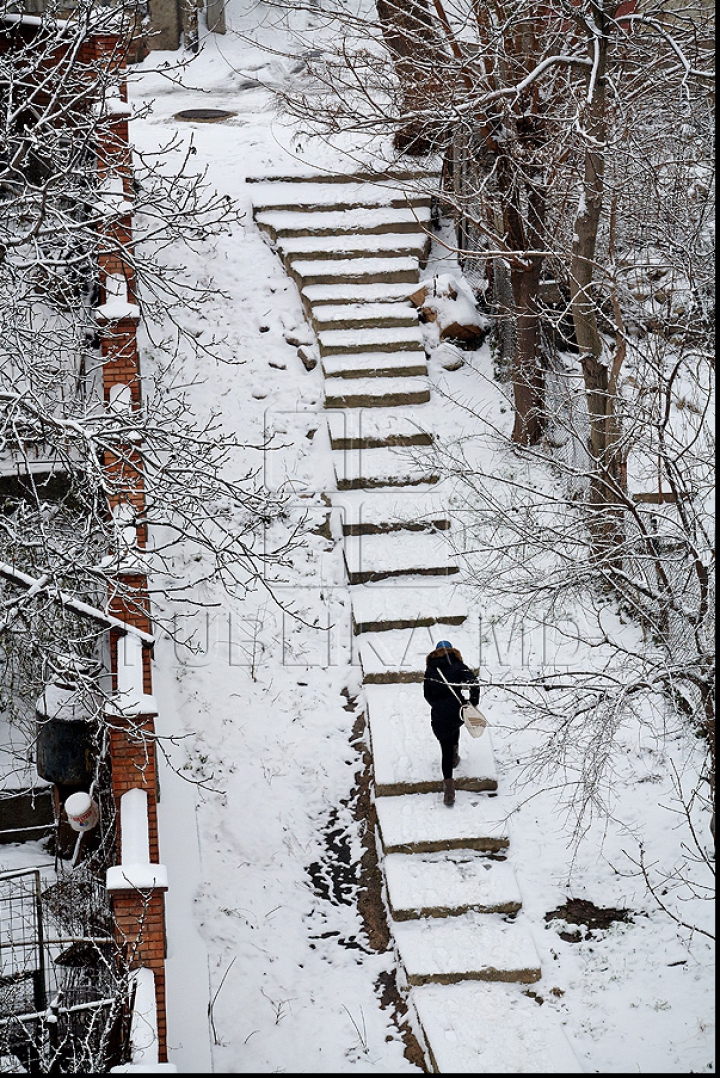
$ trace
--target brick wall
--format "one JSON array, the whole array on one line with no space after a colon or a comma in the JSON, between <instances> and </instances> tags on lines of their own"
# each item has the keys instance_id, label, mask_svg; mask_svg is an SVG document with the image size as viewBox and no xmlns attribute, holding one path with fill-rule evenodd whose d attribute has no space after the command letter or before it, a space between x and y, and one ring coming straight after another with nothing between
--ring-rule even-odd
<instances>
[{"instance_id":1,"label":"brick wall","mask_svg":"<svg viewBox=\"0 0 720 1078\"><path fill-rule=\"evenodd\" d=\"M159 1062L167 1062L167 1045L165 995L165 926L163 889L157 888L147 892L135 890L112 891L112 898L116 937L132 967L149 967L155 976ZM157 815L157 767L154 715L110 716L110 755L113 791L120 821L120 797L130 789L141 788L148 793L148 832L151 863L160 862ZM113 388L126 387L133 410L141 406L140 361L137 344L135 319L128 317L111 321L104 319L100 327L104 399L110 401ZM144 488L141 457L135 443L105 454L104 465L112 483L112 508L130 503L138 520L136 527L138 546L145 546L147 537L144 521ZM132 262L132 216L110 219L98 237L98 262L101 302L107 301L107 276L123 276L128 284L127 301L133 303L136 293ZM98 182L120 176L126 198L132 196L132 178L127 117L108 112L98 123L97 136ZM109 612L150 634L152 629L146 577L137 572L123 572L108 597ZM115 65L122 76L125 54L121 42L109 35L97 35L87 39L84 57L91 63ZM117 688L117 668L122 659L122 636L114 632L110 634L113 675ZM152 659L150 649L143 648L143 693L152 695ZM127 100L126 87L123 81L120 100ZM120 861L122 837L119 833L118 861Z\"/></svg>"},{"instance_id":2,"label":"brick wall","mask_svg":"<svg viewBox=\"0 0 720 1078\"><path fill-rule=\"evenodd\" d=\"M154 715L138 715L129 720L114 716L110 717L110 750L112 765L113 794L119 811L120 797L130 789L140 788L148 793L148 828L151 863L160 863L157 816L157 769L154 736Z\"/></svg>"},{"instance_id":3,"label":"brick wall","mask_svg":"<svg viewBox=\"0 0 720 1078\"><path fill-rule=\"evenodd\" d=\"M126 959L133 968L142 967L151 969L155 978L157 1018L159 1048L158 1052L159 1062L167 1062L166 980L165 975L165 934L164 895L157 889L144 895L134 891L117 891L113 897L113 910L116 929L116 939L123 950Z\"/></svg>"}]
</instances>

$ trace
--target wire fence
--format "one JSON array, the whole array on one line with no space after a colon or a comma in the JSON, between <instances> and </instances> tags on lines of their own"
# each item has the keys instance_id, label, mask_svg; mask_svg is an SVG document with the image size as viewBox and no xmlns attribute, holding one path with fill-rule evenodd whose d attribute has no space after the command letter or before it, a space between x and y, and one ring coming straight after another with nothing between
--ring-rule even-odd
<instances>
[{"instance_id":1,"label":"wire fence","mask_svg":"<svg viewBox=\"0 0 720 1078\"><path fill-rule=\"evenodd\" d=\"M113 933L112 913L105 884L105 870L112 859L115 842L115 809L106 774L94 790L100 810L100 822L95 832L79 835L75 848L63 846L56 826L56 859L54 869L26 868L0 873L0 1071L13 1073L101 1073L128 1059L130 1010L127 972Z\"/></svg>"}]
</instances>

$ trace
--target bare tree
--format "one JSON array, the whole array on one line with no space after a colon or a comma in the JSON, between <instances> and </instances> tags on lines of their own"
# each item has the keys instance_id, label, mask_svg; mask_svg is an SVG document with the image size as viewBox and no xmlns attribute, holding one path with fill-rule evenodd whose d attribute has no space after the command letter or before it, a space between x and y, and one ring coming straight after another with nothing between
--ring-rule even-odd
<instances>
[{"instance_id":1,"label":"bare tree","mask_svg":"<svg viewBox=\"0 0 720 1078\"><path fill-rule=\"evenodd\" d=\"M612 305L614 277L606 272L616 229L631 243L627 220L617 221L629 208L618 186L638 125L646 127L646 106L693 110L708 103L712 81L711 12L701 5L659 1L636 12L634 4L605 0L559 1L539 9L525 0L501 0L488 6L456 0L345 5L326 0L322 7L294 5L290 16L307 74L279 96L285 109L305 127L325 135L391 136L395 152L412 155L443 170L442 198L458 220L458 254L468 276L483 286L497 320L508 325L504 349L512 369L515 443L538 445L546 422L544 386L548 356L542 333L548 317L542 299L544 272L563 285L554 313L566 306L573 347L580 350L590 420L589 447L597 469L590 497L596 508L598 546L612 545L620 514L612 508L626 478L613 402L623 355L621 316L614 335L601 312ZM366 153L376 152L379 167L386 167L393 155L386 141L374 142ZM275 10L284 14L286 5L277 0Z\"/></svg>"},{"instance_id":2,"label":"bare tree","mask_svg":"<svg viewBox=\"0 0 720 1078\"><path fill-rule=\"evenodd\" d=\"M512 674L501 685L516 698L545 737L529 766L532 775L561 775L580 835L586 816L604 808L603 792L611 787L620 730L635 717L661 742L680 735L691 746L699 737L707 752L706 765L692 792L697 804L713 805L715 780L714 541L713 525L714 437L708 418L714 395L713 355L672 343L656 333L628 343L627 374L617 401L634 493L622 494L622 538L605 558L598 558L594 531L578 492L588 488L596 473L587 446L587 421L583 409L573 405L573 387L583 379L576 356L566 355L565 393L553 418L553 448L527 448L508 455L505 434L478 416L478 438L436 447L444 471L457 477L462 503L451 535L466 566L465 576L481 602L529 627L574 618L567 651L579 648L583 657Z\"/></svg>"},{"instance_id":3,"label":"bare tree","mask_svg":"<svg viewBox=\"0 0 720 1078\"><path fill-rule=\"evenodd\" d=\"M134 25L135 8L98 7L89 0L74 7L70 17L58 22L52 9L26 23L6 3L0 16L0 206L0 444L1 474L0 559L41 581L35 588L18 587L6 576L2 582L2 639L25 641L25 648L9 648L4 654L44 656L63 619L55 600L64 593L104 609L109 593L123 588L121 570L136 564L147 575L162 572L176 596L193 587L191 546L209 556L205 569L236 593L263 577L262 562L283 557L257 541L265 525L283 512L282 496L265 490L259 477L263 445L247 445L214 414L200 419L191 415L186 382L176 367L184 350L200 348L175 315L200 306L209 289L164 273L163 251L169 244L193 244L237 221L237 210L193 169L191 154L173 168L174 145L135 158L132 205L134 238L131 245L106 224L128 213L127 183L113 190L97 167L99 113L122 105L119 64L95 59L82 51L89 34L120 33L118 51L128 44L121 31ZM175 324L174 339L153 342L158 363L154 381L104 402L98 320L100 296L97 255L99 243L119 245L133 293L128 297L139 320ZM93 648L96 632L67 621L67 650ZM187 555L180 575L173 569L173 557L181 547ZM133 487L142 488L142 510L131 509ZM222 344L207 345L222 362Z\"/></svg>"}]
</instances>

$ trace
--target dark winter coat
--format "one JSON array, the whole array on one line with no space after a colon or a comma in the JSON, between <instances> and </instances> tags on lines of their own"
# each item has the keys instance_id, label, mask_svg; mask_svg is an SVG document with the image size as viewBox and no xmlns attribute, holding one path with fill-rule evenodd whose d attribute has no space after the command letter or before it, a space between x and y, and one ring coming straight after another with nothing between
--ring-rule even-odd
<instances>
[{"instance_id":1,"label":"dark winter coat","mask_svg":"<svg viewBox=\"0 0 720 1078\"><path fill-rule=\"evenodd\" d=\"M479 699L479 686L477 678L464 663L459 650L442 648L432 652L427 656L423 687L424 697L431 707L431 722L434 734L440 739L451 737L463 723L460 714L461 703L440 676L439 670L464 702L468 702L468 689L470 702L477 706Z\"/></svg>"}]
</instances>

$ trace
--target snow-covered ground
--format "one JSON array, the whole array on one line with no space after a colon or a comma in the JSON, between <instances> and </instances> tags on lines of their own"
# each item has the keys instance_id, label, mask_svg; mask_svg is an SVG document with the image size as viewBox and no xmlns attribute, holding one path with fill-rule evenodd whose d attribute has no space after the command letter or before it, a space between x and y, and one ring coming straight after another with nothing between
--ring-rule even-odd
<instances>
[{"instance_id":1,"label":"snow-covered ground","mask_svg":"<svg viewBox=\"0 0 720 1078\"><path fill-rule=\"evenodd\" d=\"M161 771L161 856L170 873L167 899L169 1056L182 1072L415 1072L384 989L393 976L393 950L372 948L355 902L362 829L353 811L362 763L354 729L363 701L340 543L310 531L284 567L271 569L273 598L261 580L232 600L210 581L197 588L198 607L184 625L197 633L195 654L163 637L156 650L155 692L160 708L158 727L168 759ZM534 987L538 1007L557 1010L579 1062L590 1073L714 1072L714 951L709 937L678 925L655 906L632 863L642 842L649 864L671 865L680 851L670 764L691 770L699 749L681 738L661 747L631 723L622 734L609 819L594 819L576 852L554 790L524 787L520 761L531 742L508 700L496 689L482 701L493 728L495 761L508 810L513 864L523 898L522 916L541 958L543 977ZM168 250L169 272L217 283L216 300L185 318L200 342L216 335L224 363L185 351L182 372L193 407L201 416L218 407L228 428L259 445L273 431L280 449L248 452L236 461L238 474L257 466L270 486L291 483L290 518L268 528L268 543L278 542L306 508L321 524L325 507L321 496L333 483L320 368L308 372L286 337L308 337L298 293L252 220L248 176L351 167L333 152L297 139L275 116L271 94L254 80L276 83L286 77L292 64L260 52L231 32L253 23L259 8L230 0L226 37L206 36L179 83L167 77L177 55L153 53L133 72L132 101L153 103L150 115L132 124L132 141L146 151L177 134L185 144L192 137L198 168L246 214L230 233L203 241L196 253ZM468 412L447 402L445 392L502 416L502 393L486 388L493 361L485 346L460 370L449 372L431 362L431 376L440 390L427 408L440 439L473 432ZM544 918L570 897L630 911L630 920L570 941L565 923ZM469 623L479 650L466 659L492 668L524 661L518 635L484 639L479 622L494 612L475 608ZM667 899L686 924L712 930L712 905L669 882ZM183 108L228 108L234 115L223 123L187 123L174 118ZM178 576L198 570L191 553L173 568ZM438 255L430 270L458 273L454 263ZM418 650L430 651L436 634L418 630ZM3 848L0 868L15 864L13 848ZM418 685L418 718L425 722L426 708ZM512 1059L513 1028L502 1030ZM151 370L154 350L147 346L142 361ZM281 607L304 614L301 622Z\"/></svg>"}]
</instances>

